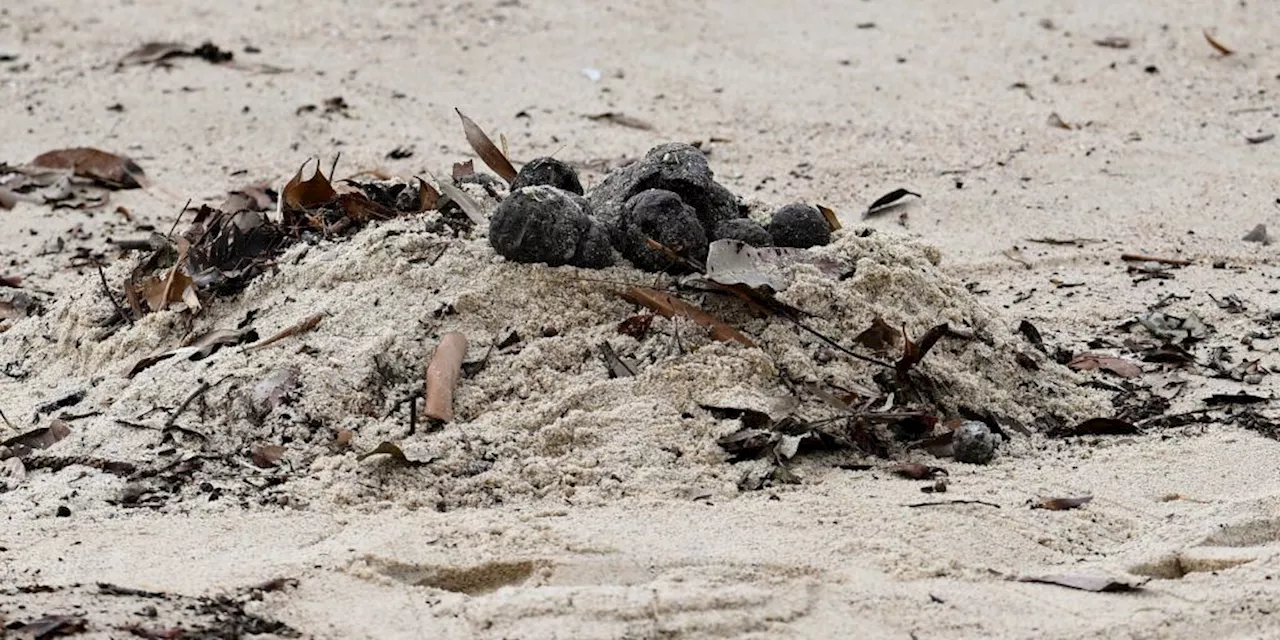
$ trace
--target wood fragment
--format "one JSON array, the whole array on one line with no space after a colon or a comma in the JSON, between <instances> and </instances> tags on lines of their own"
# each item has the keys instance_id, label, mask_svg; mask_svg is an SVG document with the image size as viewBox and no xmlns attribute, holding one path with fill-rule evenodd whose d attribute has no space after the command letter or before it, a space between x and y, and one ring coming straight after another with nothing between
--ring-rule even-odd
<instances>
[{"instance_id":1,"label":"wood fragment","mask_svg":"<svg viewBox=\"0 0 1280 640\"><path fill-rule=\"evenodd\" d=\"M103 268L101 263L95 260L94 262L104 292L107 296L119 317L131 325L134 323L133 318L125 312L114 296L108 285Z\"/></svg>"},{"instance_id":2,"label":"wood fragment","mask_svg":"<svg viewBox=\"0 0 1280 640\"><path fill-rule=\"evenodd\" d=\"M1224 57L1234 55L1234 50L1227 47L1218 41L1205 29L1203 32L1204 37L1208 44L1220 54Z\"/></svg>"},{"instance_id":3,"label":"wood fragment","mask_svg":"<svg viewBox=\"0 0 1280 640\"><path fill-rule=\"evenodd\" d=\"M325 316L326 314L322 312L308 317L298 323L290 326L270 337L257 343L244 347L243 352L247 353L259 350L289 337L309 331L315 328Z\"/></svg>"},{"instance_id":4,"label":"wood fragment","mask_svg":"<svg viewBox=\"0 0 1280 640\"><path fill-rule=\"evenodd\" d=\"M956 500L922 502L905 505L910 508L953 505L960 504L975 504L997 508L1002 508L997 504L981 500L971 499L954 499Z\"/></svg>"},{"instance_id":5,"label":"wood fragment","mask_svg":"<svg viewBox=\"0 0 1280 640\"><path fill-rule=\"evenodd\" d=\"M701 309L673 295L657 290L644 287L632 286L621 294L625 300L648 308L666 317L683 316L708 329L711 337L715 340L726 342L737 342L749 347L757 346L754 342L736 329Z\"/></svg>"},{"instance_id":6,"label":"wood fragment","mask_svg":"<svg viewBox=\"0 0 1280 640\"><path fill-rule=\"evenodd\" d=\"M447 332L442 336L427 367L425 387L425 408L424 415L431 419L449 423L453 418L453 394L461 372L461 367L467 348L467 337L460 332Z\"/></svg>"},{"instance_id":7,"label":"wood fragment","mask_svg":"<svg viewBox=\"0 0 1280 640\"><path fill-rule=\"evenodd\" d=\"M1126 253L1121 255L1121 260L1128 262L1152 262L1169 265L1180 266L1188 266L1194 263L1190 260L1171 258L1166 258L1141 254Z\"/></svg>"}]
</instances>

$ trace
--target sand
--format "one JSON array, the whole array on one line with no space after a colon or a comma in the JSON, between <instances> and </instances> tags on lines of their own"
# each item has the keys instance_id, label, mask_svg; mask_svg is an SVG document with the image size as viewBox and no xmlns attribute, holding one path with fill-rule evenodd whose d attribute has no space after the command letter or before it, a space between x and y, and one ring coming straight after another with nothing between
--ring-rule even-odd
<instances>
[{"instance_id":1,"label":"sand","mask_svg":"<svg viewBox=\"0 0 1280 640\"><path fill-rule=\"evenodd\" d=\"M266 621L256 629L314 637L822 637L947 638L1278 637L1280 443L1236 426L1211 421L1124 437L1016 437L989 467L911 455L949 469L949 492L934 496L882 469L842 470L823 457L798 463L802 483L739 493L743 464L727 465L713 440L734 425L688 408L712 392L773 391L779 361L801 375L858 377L860 369L803 371L815 347L786 329L743 318L745 330L780 349L768 357L702 339L687 325L689 356L669 341L636 343L607 329L634 311L604 284L573 279L574 271L509 265L490 256L481 237L453 239L430 270L415 261L442 246L419 217L375 226L339 242L290 249L277 271L186 324L182 312L158 313L106 337L94 326L112 313L91 270L69 268L72 247L105 248L106 237L144 237L138 223L166 231L187 198L216 204L228 190L259 180L282 181L308 157L342 155L338 176L376 167L398 176L442 174L470 155L452 107L508 138L515 161L548 154L600 168L669 140L702 141L720 182L758 203L821 202L839 211L848 229L829 251L848 261L914 273L937 293L912 300L900 290L824 301L820 276L803 271L788 295L845 310L825 327L846 335L878 313L919 332L940 318L991 329L994 355L1027 347L1012 330L1029 319L1053 347L1111 353L1143 331L1117 328L1164 298L1170 314L1198 313L1216 332L1194 350L1203 365L1214 347L1275 368L1275 248L1240 240L1256 223L1279 225L1274 141L1250 145L1244 137L1277 130L1277 30L1264 5L1183 8L1173 3L806 3L802 10L759 3L661 3L648 0L614 8L527 2L440 7L333 3L128 3L90 7L50 0L0 9L0 81L1 161L21 162L49 149L86 144L130 154L158 184L111 195L135 218L25 205L3 212L2 275L20 274L47 310L0 334L5 372L30 371L26 381L0 377L0 410L25 431L43 402L86 388L71 435L46 453L151 464L209 454L194 482L170 482L163 473L138 486L85 464L30 470L0 497L0 613L8 622L81 612L90 637L117 637L132 623L155 629ZM437 433L408 435L402 406L440 330L467 331L475 354L509 328L525 339L458 388L462 421ZM185 333L234 326L252 309L263 337L321 310L329 314L314 333L251 355L223 351L204 361L167 360L130 379L124 375L139 357L178 346ZM1074 412L1101 411L1104 392L1087 386L1016 399L997 374L966 378L980 352L953 344L930 365L968 400L982 395L1026 420L1063 395ZM235 52L237 61L286 68L276 75L179 59L171 69L114 68L115 60L145 40L207 40ZM1254 385L1146 363L1143 379L1185 412L1211 393L1276 394L1274 375ZM231 374L179 422L212 440L117 425L115 417L158 426L164 418L141 415ZM1069 572L1148 581L1137 594L1090 593L1012 579ZM603 338L650 367L635 380L611 380L581 352ZM296 366L295 404L257 417L245 394ZM1127 274L1123 252L1192 260L1163 280ZM899 186L924 194L897 212L861 221L869 202ZM423 468L354 459L383 440L401 442ZM259 470L244 453L256 445L285 442L283 466ZM1076 511L1030 510L1033 499L1093 495ZM649 132L584 118L611 110L652 122ZM1066 373L1045 363L1051 380L1119 384L1114 375ZM346 114L296 110L340 94L351 107ZM356 432L353 451L329 451L336 429ZM1203 41L1205 27L1238 52L1224 59ZM109 280L118 281L133 263L110 252ZM1108 35L1131 38L1128 50L1093 44ZM167 595L110 594L98 582ZM976 499L984 503L907 507L936 499ZM592 276L628 280L635 273L621 266ZM40 255L54 237L67 238L67 251ZM1243 313L1218 307L1228 293L1240 297ZM385 159L394 147L413 147L410 159ZM1088 239L1061 246L1031 238ZM1054 112L1073 129L1047 125Z\"/></svg>"}]
</instances>

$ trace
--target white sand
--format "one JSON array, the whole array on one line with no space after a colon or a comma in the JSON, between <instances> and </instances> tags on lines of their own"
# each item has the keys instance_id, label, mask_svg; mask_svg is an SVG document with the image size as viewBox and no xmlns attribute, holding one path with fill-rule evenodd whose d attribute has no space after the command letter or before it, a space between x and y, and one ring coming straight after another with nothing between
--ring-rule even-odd
<instances>
[{"instance_id":1,"label":"white sand","mask_svg":"<svg viewBox=\"0 0 1280 640\"><path fill-rule=\"evenodd\" d=\"M455 242L430 270L409 260L432 248L417 219L381 225L344 242L290 251L281 269L233 300L215 301L192 329L231 327L252 308L263 337L322 309L330 314L314 333L251 356L222 352L204 362L166 361L130 380L122 376L138 357L176 346L186 331L180 312L157 314L100 342L93 323L111 313L92 273L65 269L71 253L37 256L52 237L100 249L105 236L142 237L122 216L24 206L1 212L0 271L48 293L50 313L0 334L2 363L33 373L25 382L0 377L0 409L23 430L40 404L75 389L90 389L71 436L47 452L147 463L201 450L199 441L161 444L157 433L110 422L180 402L198 381L238 376L194 405L179 424L210 433L209 453L241 452L239 469L216 462L197 472L223 495L184 483L157 508L115 506L125 481L78 464L54 473L36 469L0 499L0 614L10 621L81 611L95 637L120 636L120 625L210 624L211 616L139 597L99 595L98 581L195 597L234 593L278 576L299 582L243 606L314 637L681 637L1088 638L1279 637L1280 444L1232 426L1207 423L1124 438L1018 439L987 468L919 457L951 471L949 493L928 497L914 481L802 462L803 484L739 494L734 485L743 467L722 463L713 439L733 425L680 415L704 391L768 387L773 359L739 348L696 341L694 354L679 359L668 341L635 342L607 330L631 310L603 285L489 260L482 242ZM442 173L468 154L452 106L507 137L517 161L549 153L579 162L635 157L657 142L709 140L716 176L735 193L769 202L824 201L853 225L869 201L901 185L923 193L901 228L894 213L872 221L875 243L900 233L941 249L937 295L903 305L901 294L834 318L828 328L845 336L880 312L918 332L938 320L981 320L1003 330L996 354L1020 344L1010 330L1027 317L1053 342L1081 352L1093 337L1128 337L1115 327L1168 294L1183 295L1167 311L1200 313L1235 356L1280 367L1271 338L1241 342L1279 302L1274 275L1275 249L1239 240L1259 221L1280 229L1275 141L1249 146L1243 136L1280 130L1278 28L1264 3L1186 8L1180 3L805 3L634 3L611 9L529 1L449 7L334 3L20 3L0 10L0 77L0 161L21 162L49 149L84 144L130 153L159 184L153 190L112 194L140 220L165 231L187 197L217 202L230 187L291 174L306 156L343 153L339 176L377 166L397 175ZM532 344L503 355L459 389L460 427L404 438L405 414L384 415L414 382L439 330L464 329L480 348L510 324ZM173 69L112 69L114 60L142 41L211 39L246 61L290 68L270 76L179 59ZM1157 389L1186 411L1211 392L1276 393L1274 375L1253 387L1147 365ZM299 403L256 425L237 395L283 366L299 367ZM408 471L324 449L336 427L354 429L358 451L391 439L435 461ZM1139 594L1092 594L1008 578L1066 572L1155 579ZM607 336L630 357L664 359L634 381L611 381L584 348ZM1193 259L1171 279L1134 283L1117 257L1128 251ZM743 324L797 367L813 347L785 329ZM289 440L283 469L265 473L242 455L255 444ZM1001 396L999 372L967 382L966 396L986 391L996 407L1040 404ZM955 381L981 353L957 348L930 366ZM581 116L612 110L647 119L655 132L591 122ZM1080 511L1028 510L1034 498L1094 495ZM353 106L352 118L294 111L339 94ZM1207 26L1239 53L1222 59L1202 39ZM974 498L1001 505L904 506L932 499ZM1101 239L1082 247L1027 243L1037 237ZM1242 298L1246 313L1227 314L1208 295ZM1132 38L1129 50L1096 47L1092 40L1113 35ZM972 306L960 283L971 283L990 310ZM409 160L382 159L402 144L417 148ZM791 294L820 302L820 281ZM16 593L20 585L52 585L52 593ZM132 263L121 259L107 273L116 282ZM435 318L438 301L454 304L456 315ZM1079 129L1046 126L1052 111ZM136 615L147 604L161 609L155 621ZM561 336L539 338L549 316ZM859 253L849 237L831 250ZM93 237L69 240L78 225Z\"/></svg>"}]
</instances>

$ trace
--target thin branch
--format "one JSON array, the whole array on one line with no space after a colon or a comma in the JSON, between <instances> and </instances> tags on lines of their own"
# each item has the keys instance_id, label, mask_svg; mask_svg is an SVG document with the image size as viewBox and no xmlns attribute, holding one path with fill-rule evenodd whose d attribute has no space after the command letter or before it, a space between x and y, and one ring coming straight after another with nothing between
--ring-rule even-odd
<instances>
[{"instance_id":1,"label":"thin branch","mask_svg":"<svg viewBox=\"0 0 1280 640\"><path fill-rule=\"evenodd\" d=\"M959 504L975 504L997 508L1002 508L997 504L981 500L971 499L955 499L957 500L921 502L904 505L910 508L914 508L936 506L941 506Z\"/></svg>"},{"instance_id":2,"label":"thin branch","mask_svg":"<svg viewBox=\"0 0 1280 640\"><path fill-rule=\"evenodd\" d=\"M134 322L131 316L126 313L116 299L107 282L101 262L95 260L94 264L96 268L104 291L118 315L129 324L133 325Z\"/></svg>"}]
</instances>

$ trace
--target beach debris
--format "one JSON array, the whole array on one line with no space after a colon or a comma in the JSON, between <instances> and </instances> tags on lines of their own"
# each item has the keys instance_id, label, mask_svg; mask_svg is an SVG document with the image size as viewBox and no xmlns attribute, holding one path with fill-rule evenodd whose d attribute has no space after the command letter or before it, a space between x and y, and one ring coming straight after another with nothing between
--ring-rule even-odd
<instances>
[{"instance_id":1,"label":"beach debris","mask_svg":"<svg viewBox=\"0 0 1280 640\"><path fill-rule=\"evenodd\" d=\"M907 335L905 325L902 331L903 339L903 354L894 367L896 372L901 380L905 380L910 370L920 363L927 354L942 337L963 338L971 337L954 330L946 323L935 326L926 331L920 338L918 343L911 340Z\"/></svg>"},{"instance_id":2,"label":"beach debris","mask_svg":"<svg viewBox=\"0 0 1280 640\"><path fill-rule=\"evenodd\" d=\"M1125 262L1149 262L1177 267L1186 266L1193 264L1191 260L1153 256L1142 254L1126 253L1121 255L1121 260Z\"/></svg>"},{"instance_id":3,"label":"beach debris","mask_svg":"<svg viewBox=\"0 0 1280 640\"><path fill-rule=\"evenodd\" d=\"M983 465L990 463L994 459L1000 440L984 422L970 420L964 422L953 432L952 439L953 456L959 462Z\"/></svg>"},{"instance_id":4,"label":"beach debris","mask_svg":"<svg viewBox=\"0 0 1280 640\"><path fill-rule=\"evenodd\" d=\"M1247 136L1244 138L1248 144L1259 144L1271 141L1277 136L1273 133L1264 133L1262 134Z\"/></svg>"},{"instance_id":5,"label":"beach debris","mask_svg":"<svg viewBox=\"0 0 1280 640\"><path fill-rule=\"evenodd\" d=\"M517 176L517 172L507 157L491 140L481 127L455 107L455 111L461 120L467 141L483 162L509 185Z\"/></svg>"},{"instance_id":6,"label":"beach debris","mask_svg":"<svg viewBox=\"0 0 1280 640\"><path fill-rule=\"evenodd\" d=\"M872 320L872 324L854 338L854 342L879 353L889 353L896 349L897 345L904 334L886 323L881 317L877 316Z\"/></svg>"},{"instance_id":7,"label":"beach debris","mask_svg":"<svg viewBox=\"0 0 1280 640\"><path fill-rule=\"evenodd\" d=\"M455 331L443 334L440 339L427 367L425 379L425 417L441 422L450 422L453 418L453 396L460 374L461 366L467 350L467 337L463 334Z\"/></svg>"},{"instance_id":8,"label":"beach debris","mask_svg":"<svg viewBox=\"0 0 1280 640\"><path fill-rule=\"evenodd\" d=\"M1131 41L1129 38L1117 36L1110 36L1093 41L1095 45L1106 48L1121 49L1128 49L1131 45Z\"/></svg>"},{"instance_id":9,"label":"beach debris","mask_svg":"<svg viewBox=\"0 0 1280 640\"><path fill-rule=\"evenodd\" d=\"M1023 582L1049 584L1079 590L1100 593L1130 592L1140 590L1146 581L1135 583L1102 576L1079 574L1054 574L1055 575L1019 577L1016 581Z\"/></svg>"},{"instance_id":10,"label":"beach debris","mask_svg":"<svg viewBox=\"0 0 1280 640\"><path fill-rule=\"evenodd\" d=\"M12 632L15 638L19 638L27 640L45 640L49 638L79 634L85 631L88 623L85 617L78 615L47 615L27 623L14 622L6 626L6 630Z\"/></svg>"},{"instance_id":11,"label":"beach debris","mask_svg":"<svg viewBox=\"0 0 1280 640\"><path fill-rule=\"evenodd\" d=\"M320 167L319 159L315 159L316 167L314 174L309 178L303 179L303 172L313 159L308 159L285 185L282 191L282 200L284 208L291 210L314 208L327 203L336 197L337 193L330 181L323 173Z\"/></svg>"},{"instance_id":12,"label":"beach debris","mask_svg":"<svg viewBox=\"0 0 1280 640\"><path fill-rule=\"evenodd\" d=\"M182 266L198 289L224 294L237 293L265 269L270 258L288 243L286 235L259 210L237 207L218 209L202 205L197 211L194 219L178 240L187 247L185 262ZM242 200L236 199L233 194L229 204L247 204Z\"/></svg>"},{"instance_id":13,"label":"beach debris","mask_svg":"<svg viewBox=\"0 0 1280 640\"><path fill-rule=\"evenodd\" d=\"M1257 404L1271 402L1271 398L1250 394L1241 391L1233 394L1213 394L1203 399L1203 403L1209 406L1237 405L1248 404Z\"/></svg>"},{"instance_id":14,"label":"beach debris","mask_svg":"<svg viewBox=\"0 0 1280 640\"><path fill-rule=\"evenodd\" d=\"M510 184L510 192L514 192L524 187L531 186L551 186L578 195L585 195L576 169L567 163L551 157L539 157L528 162L521 168Z\"/></svg>"},{"instance_id":15,"label":"beach debris","mask_svg":"<svg viewBox=\"0 0 1280 640\"><path fill-rule=\"evenodd\" d=\"M746 218L736 218L719 222L713 230L711 237L716 240L736 240L755 247L768 247L774 244L772 237L766 229L756 221Z\"/></svg>"},{"instance_id":16,"label":"beach debris","mask_svg":"<svg viewBox=\"0 0 1280 640\"><path fill-rule=\"evenodd\" d=\"M609 377L613 378L632 377L636 375L638 369L638 365L631 361L619 357L608 341L600 343L599 348L603 360L609 373Z\"/></svg>"},{"instance_id":17,"label":"beach debris","mask_svg":"<svg viewBox=\"0 0 1280 640\"><path fill-rule=\"evenodd\" d=\"M1080 371L1103 370L1124 378L1136 377L1142 375L1143 371L1137 364L1123 358L1093 353L1083 353L1073 358L1067 365L1074 370Z\"/></svg>"},{"instance_id":18,"label":"beach debris","mask_svg":"<svg viewBox=\"0 0 1280 640\"><path fill-rule=\"evenodd\" d=\"M1204 339L1209 335L1210 329L1196 313L1191 312L1184 316L1176 316L1158 311L1151 311L1136 318L1136 322L1142 326L1155 337L1167 341L1175 341L1184 344L1190 344Z\"/></svg>"},{"instance_id":19,"label":"beach debris","mask_svg":"<svg viewBox=\"0 0 1280 640\"><path fill-rule=\"evenodd\" d=\"M384 158L391 160L398 160L410 158L414 155L415 151L412 145L402 145L394 148L385 154Z\"/></svg>"},{"instance_id":20,"label":"beach debris","mask_svg":"<svg viewBox=\"0 0 1280 640\"><path fill-rule=\"evenodd\" d=\"M669 143L653 147L639 160L609 173L602 182L591 190L587 196L594 212L609 228L619 250L623 250L619 228L629 201L640 192L650 189L658 189L675 193L682 202L694 210L706 237L723 220L741 218L737 198L723 186L716 182L703 152L697 148L683 143Z\"/></svg>"},{"instance_id":21,"label":"beach debris","mask_svg":"<svg viewBox=\"0 0 1280 640\"><path fill-rule=\"evenodd\" d=\"M379 444L373 449L357 456L356 461L361 462L375 455L387 455L393 463L409 467L425 465L434 460L434 456L423 456L416 454L408 454L397 444L385 441Z\"/></svg>"},{"instance_id":22,"label":"beach debris","mask_svg":"<svg viewBox=\"0 0 1280 640\"><path fill-rule=\"evenodd\" d=\"M726 342L737 342L745 346L752 347L757 346L754 342L736 329L719 319L712 316L700 308L666 292L639 286L630 286L621 294L622 298L632 303L646 307L668 318L683 316L708 329L711 339Z\"/></svg>"},{"instance_id":23,"label":"beach debris","mask_svg":"<svg viewBox=\"0 0 1280 640\"><path fill-rule=\"evenodd\" d=\"M1258 224L1248 233L1243 238L1244 241L1258 243L1264 246L1270 245L1272 241L1269 235L1265 224Z\"/></svg>"},{"instance_id":24,"label":"beach debris","mask_svg":"<svg viewBox=\"0 0 1280 640\"><path fill-rule=\"evenodd\" d=\"M334 431L334 439L326 445L329 450L335 453L349 448L353 446L354 438L354 433L351 429L339 428Z\"/></svg>"},{"instance_id":25,"label":"beach debris","mask_svg":"<svg viewBox=\"0 0 1280 640\"><path fill-rule=\"evenodd\" d=\"M930 466L918 463L902 462L890 466L885 470L894 475L904 478L914 480L930 480L942 476L949 475L947 471L940 467Z\"/></svg>"},{"instance_id":26,"label":"beach debris","mask_svg":"<svg viewBox=\"0 0 1280 640\"><path fill-rule=\"evenodd\" d=\"M181 357L191 361L198 361L208 357L224 346L233 346L257 340L258 336L253 329L218 329L207 332L184 346L154 355L145 357L136 362L126 376L131 378L150 367L164 360L175 357Z\"/></svg>"},{"instance_id":27,"label":"beach debris","mask_svg":"<svg viewBox=\"0 0 1280 640\"><path fill-rule=\"evenodd\" d=\"M252 448L250 455L251 460L256 467L263 468L271 468L277 466L286 452L285 446L270 444L261 444Z\"/></svg>"},{"instance_id":28,"label":"beach debris","mask_svg":"<svg viewBox=\"0 0 1280 640\"><path fill-rule=\"evenodd\" d=\"M603 122L640 130L653 130L654 126L650 123L644 120L618 112L609 111L585 116L587 119L598 122Z\"/></svg>"},{"instance_id":29,"label":"beach debris","mask_svg":"<svg viewBox=\"0 0 1280 640\"><path fill-rule=\"evenodd\" d=\"M791 247L803 249L830 244L831 238L831 227L822 212L815 206L803 204L789 204L780 208L773 213L768 231L777 247Z\"/></svg>"},{"instance_id":30,"label":"beach debris","mask_svg":"<svg viewBox=\"0 0 1280 640\"><path fill-rule=\"evenodd\" d=\"M326 315L323 311L309 316L298 322L283 329L277 333L259 342L250 345L243 348L242 351L246 353L257 351L276 343L289 337L296 336L314 329L323 319Z\"/></svg>"},{"instance_id":31,"label":"beach debris","mask_svg":"<svg viewBox=\"0 0 1280 640\"><path fill-rule=\"evenodd\" d=\"M839 220L838 214L831 208L821 204L815 205L825 218L832 232L838 231L843 228Z\"/></svg>"},{"instance_id":32,"label":"beach debris","mask_svg":"<svg viewBox=\"0 0 1280 640\"><path fill-rule=\"evenodd\" d=\"M183 57L192 57L199 58L214 65L229 62L234 58L234 54L230 51L222 49L208 41L194 48L180 42L161 42L153 41L144 44L126 54L117 63L117 68L138 65L147 65L168 66L170 60Z\"/></svg>"},{"instance_id":33,"label":"beach debris","mask_svg":"<svg viewBox=\"0 0 1280 640\"><path fill-rule=\"evenodd\" d=\"M289 402L298 390L300 371L296 366L285 366L273 369L267 375L256 382L250 391L250 398L256 406L268 412Z\"/></svg>"},{"instance_id":34,"label":"beach debris","mask_svg":"<svg viewBox=\"0 0 1280 640\"><path fill-rule=\"evenodd\" d=\"M653 313L643 313L629 317L618 324L617 329L618 333L632 337L639 341L646 338L652 326L653 321L657 316Z\"/></svg>"},{"instance_id":35,"label":"beach debris","mask_svg":"<svg viewBox=\"0 0 1280 640\"><path fill-rule=\"evenodd\" d=\"M922 198L920 194L904 188L898 188L878 198L869 205L863 216L865 218L893 209L902 204L900 201L908 196L913 196L917 198Z\"/></svg>"},{"instance_id":36,"label":"beach debris","mask_svg":"<svg viewBox=\"0 0 1280 640\"><path fill-rule=\"evenodd\" d=\"M839 267L832 262L819 259L816 255L803 249L780 247L756 247L738 240L723 239L710 243L703 272L706 279L721 285L741 285L755 289L767 288L775 293L787 289L788 281L783 270L787 266L804 263L815 264L827 271L838 271Z\"/></svg>"},{"instance_id":37,"label":"beach debris","mask_svg":"<svg viewBox=\"0 0 1280 640\"><path fill-rule=\"evenodd\" d=\"M1030 508L1055 511L1059 511L1076 509L1092 501L1093 496L1080 496L1082 497L1062 498L1047 498L1038 500L1032 503Z\"/></svg>"},{"instance_id":38,"label":"beach debris","mask_svg":"<svg viewBox=\"0 0 1280 640\"><path fill-rule=\"evenodd\" d=\"M1092 418L1081 422L1060 435L1086 436L1093 435L1135 435L1141 432L1139 428L1131 422L1115 418Z\"/></svg>"},{"instance_id":39,"label":"beach debris","mask_svg":"<svg viewBox=\"0 0 1280 640\"><path fill-rule=\"evenodd\" d=\"M1207 43L1218 53L1224 57L1233 55L1234 51L1221 43L1211 35L1208 29L1206 29L1202 32Z\"/></svg>"},{"instance_id":40,"label":"beach debris","mask_svg":"<svg viewBox=\"0 0 1280 640\"><path fill-rule=\"evenodd\" d=\"M999 509L1001 506L995 503L976 499L953 499L955 500L930 501L915 503L905 505L906 507L913 508L956 505L966 505L971 504L991 507Z\"/></svg>"},{"instance_id":41,"label":"beach debris","mask_svg":"<svg viewBox=\"0 0 1280 640\"><path fill-rule=\"evenodd\" d=\"M550 186L529 186L513 192L499 205L490 222L489 241L498 254L512 261L526 263L544 263L551 267L569 265L587 268L603 268L614 263L613 249L604 226L593 216L587 200L581 196Z\"/></svg>"},{"instance_id":42,"label":"beach debris","mask_svg":"<svg viewBox=\"0 0 1280 640\"><path fill-rule=\"evenodd\" d=\"M70 425L66 422L56 418L51 420L48 426L33 429L0 442L0 459L12 457L23 458L38 450L46 449L67 437L71 432Z\"/></svg>"},{"instance_id":43,"label":"beach debris","mask_svg":"<svg viewBox=\"0 0 1280 640\"><path fill-rule=\"evenodd\" d=\"M672 260L664 251L651 247L648 241L652 240L677 253L698 262L706 261L708 249L707 233L699 220L696 210L673 192L661 189L649 189L636 194L627 201L613 228L613 240L622 255L640 269L656 272L666 271L674 273L687 272L688 268L681 262Z\"/></svg>"},{"instance_id":44,"label":"beach debris","mask_svg":"<svg viewBox=\"0 0 1280 640\"><path fill-rule=\"evenodd\" d=\"M1066 130L1072 130L1077 127L1064 120L1057 112L1051 112L1047 118L1046 124L1051 127Z\"/></svg>"},{"instance_id":45,"label":"beach debris","mask_svg":"<svg viewBox=\"0 0 1280 640\"><path fill-rule=\"evenodd\" d=\"M90 180L99 186L111 189L129 189L145 187L149 182L142 168L128 158L94 148L79 147L54 150L39 155L27 165L33 168L68 171L73 176Z\"/></svg>"}]
</instances>

